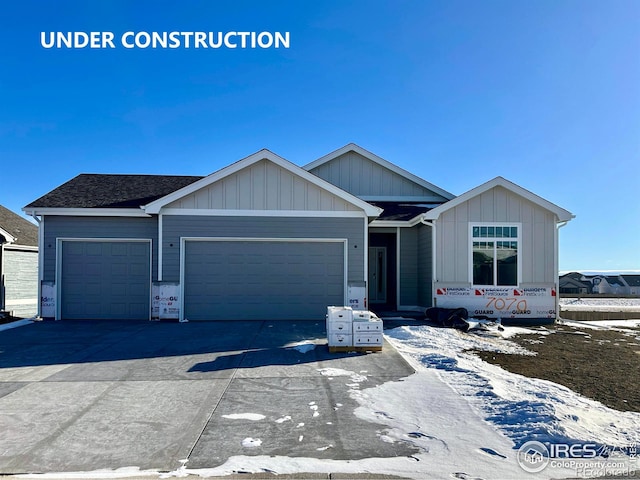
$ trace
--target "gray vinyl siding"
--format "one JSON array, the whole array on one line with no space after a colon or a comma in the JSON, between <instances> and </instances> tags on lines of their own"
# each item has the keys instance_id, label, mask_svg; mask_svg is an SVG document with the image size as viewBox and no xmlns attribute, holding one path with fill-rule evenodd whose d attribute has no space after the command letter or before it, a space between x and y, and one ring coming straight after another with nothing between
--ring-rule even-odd
<instances>
[{"instance_id":1,"label":"gray vinyl siding","mask_svg":"<svg viewBox=\"0 0 640 480\"><path fill-rule=\"evenodd\" d=\"M41 226L44 230L44 242L40 247L44 253L43 281L55 282L56 254L56 238L119 238L152 239L152 275L155 282L157 273L157 234L158 230L157 217L144 218L116 217L81 217L59 216L46 216Z\"/></svg>"},{"instance_id":2,"label":"gray vinyl siding","mask_svg":"<svg viewBox=\"0 0 640 480\"><path fill-rule=\"evenodd\" d=\"M425 307L431 307L433 302L432 281L432 265L433 261L432 238L432 227L424 225L420 225L417 232L418 242L417 248L418 252L417 260L418 272L418 305Z\"/></svg>"},{"instance_id":3,"label":"gray vinyl siding","mask_svg":"<svg viewBox=\"0 0 640 480\"><path fill-rule=\"evenodd\" d=\"M37 315L38 283L38 251L24 251L5 248L3 261L5 265L3 269L5 302L11 302L6 306L6 310L12 311L15 316L24 317L29 317ZM23 301L25 303L14 303Z\"/></svg>"},{"instance_id":4,"label":"gray vinyl siding","mask_svg":"<svg viewBox=\"0 0 640 480\"><path fill-rule=\"evenodd\" d=\"M554 214L501 187L496 187L443 213L437 223L437 282L444 284L463 284L470 285L469 272L469 226L470 222L508 222L521 223L519 253L521 264L521 286L552 283L556 281L554 271L555 254L554 245L556 218Z\"/></svg>"},{"instance_id":5,"label":"gray vinyl siding","mask_svg":"<svg viewBox=\"0 0 640 480\"><path fill-rule=\"evenodd\" d=\"M404 306L414 306L418 305L418 230L415 226L414 228L403 228L399 229L400 239L400 269L399 273L400 289L399 305Z\"/></svg>"},{"instance_id":6,"label":"gray vinyl siding","mask_svg":"<svg viewBox=\"0 0 640 480\"><path fill-rule=\"evenodd\" d=\"M355 152L350 151L328 162L313 168L310 172L352 194L358 196L400 196L423 197L427 199L442 201L447 199L385 167L374 162Z\"/></svg>"},{"instance_id":7,"label":"gray vinyl siding","mask_svg":"<svg viewBox=\"0 0 640 480\"><path fill-rule=\"evenodd\" d=\"M180 237L231 237L254 238L324 238L347 239L348 267L347 282L362 282L364 278L365 230L364 218L314 218L280 217L183 216L163 215L163 281L176 282L180 281Z\"/></svg>"},{"instance_id":8,"label":"gray vinyl siding","mask_svg":"<svg viewBox=\"0 0 640 480\"><path fill-rule=\"evenodd\" d=\"M166 208L201 209L267 210L333 211L355 211L359 209L343 199L267 160L263 160L169 204Z\"/></svg>"}]
</instances>

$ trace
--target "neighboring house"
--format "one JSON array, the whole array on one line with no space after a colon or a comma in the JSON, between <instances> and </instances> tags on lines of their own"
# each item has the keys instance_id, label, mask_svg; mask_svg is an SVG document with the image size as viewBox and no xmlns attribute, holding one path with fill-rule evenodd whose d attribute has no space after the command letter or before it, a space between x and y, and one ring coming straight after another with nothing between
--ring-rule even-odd
<instances>
[{"instance_id":1,"label":"neighboring house","mask_svg":"<svg viewBox=\"0 0 640 480\"><path fill-rule=\"evenodd\" d=\"M640 295L640 275L631 275L625 274L620 276L622 280L627 286L629 295Z\"/></svg>"},{"instance_id":2,"label":"neighboring house","mask_svg":"<svg viewBox=\"0 0 640 480\"><path fill-rule=\"evenodd\" d=\"M571 272L560 277L559 282L559 292L562 294L587 294L591 293L591 282L585 280L583 275L578 272Z\"/></svg>"},{"instance_id":3,"label":"neighboring house","mask_svg":"<svg viewBox=\"0 0 640 480\"><path fill-rule=\"evenodd\" d=\"M41 247L42 281L55 289L55 318L151 318L151 294L158 285L176 285L177 316L182 320L249 319L323 319L328 305L362 304L365 296L371 309L378 311L415 310L433 306L461 305L491 317L530 318L556 318L558 270L558 228L574 217L571 213L510 182L500 176L458 197L351 143L301 168L265 149L205 177L142 175L80 175L23 208L39 219L43 241Z\"/></svg>"},{"instance_id":4,"label":"neighboring house","mask_svg":"<svg viewBox=\"0 0 640 480\"><path fill-rule=\"evenodd\" d=\"M628 293L628 288L620 276L614 275L597 275L592 278L593 288L594 293L605 294L624 295Z\"/></svg>"},{"instance_id":5,"label":"neighboring house","mask_svg":"<svg viewBox=\"0 0 640 480\"><path fill-rule=\"evenodd\" d=\"M18 317L31 317L36 315L38 310L38 227L22 217L0 205L0 311L9 312Z\"/></svg>"}]
</instances>

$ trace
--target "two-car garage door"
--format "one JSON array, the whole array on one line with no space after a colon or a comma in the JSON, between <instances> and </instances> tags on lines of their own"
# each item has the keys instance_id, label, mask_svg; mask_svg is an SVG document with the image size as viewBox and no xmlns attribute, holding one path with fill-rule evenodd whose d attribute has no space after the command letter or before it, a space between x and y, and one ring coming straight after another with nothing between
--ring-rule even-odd
<instances>
[{"instance_id":1,"label":"two-car garage door","mask_svg":"<svg viewBox=\"0 0 640 480\"><path fill-rule=\"evenodd\" d=\"M184 241L184 317L189 320L280 319L323 319L328 305L340 305L344 303L345 280L345 245L344 241L278 240L249 240L202 239Z\"/></svg>"}]
</instances>

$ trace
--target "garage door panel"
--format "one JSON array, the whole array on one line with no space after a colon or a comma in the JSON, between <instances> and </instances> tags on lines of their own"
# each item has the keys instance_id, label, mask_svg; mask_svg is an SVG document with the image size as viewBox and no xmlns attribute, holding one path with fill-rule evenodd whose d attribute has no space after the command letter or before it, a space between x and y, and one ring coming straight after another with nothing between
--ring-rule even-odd
<instances>
[{"instance_id":1,"label":"garage door panel","mask_svg":"<svg viewBox=\"0 0 640 480\"><path fill-rule=\"evenodd\" d=\"M190 320L231 319L323 319L328 304L342 304L344 300L344 246L343 242L231 241L187 241L185 245L184 295L185 317Z\"/></svg>"},{"instance_id":2,"label":"garage door panel","mask_svg":"<svg viewBox=\"0 0 640 480\"><path fill-rule=\"evenodd\" d=\"M109 241L63 241L62 253L61 292L61 318L69 319L149 319L150 279L150 246L149 242Z\"/></svg>"}]
</instances>

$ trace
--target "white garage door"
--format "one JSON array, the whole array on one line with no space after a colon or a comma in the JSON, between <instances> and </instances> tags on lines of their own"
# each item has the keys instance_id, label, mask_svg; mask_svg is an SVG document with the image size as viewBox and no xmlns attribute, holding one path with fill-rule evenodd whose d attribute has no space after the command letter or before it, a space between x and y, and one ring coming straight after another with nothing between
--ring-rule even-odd
<instances>
[{"instance_id":1,"label":"white garage door","mask_svg":"<svg viewBox=\"0 0 640 480\"><path fill-rule=\"evenodd\" d=\"M189 240L185 242L184 261L184 302L185 318L189 320L279 319L324 320L327 305L343 305L345 292L345 250L343 241L197 241Z\"/></svg>"}]
</instances>

